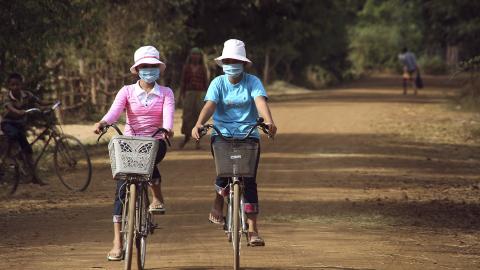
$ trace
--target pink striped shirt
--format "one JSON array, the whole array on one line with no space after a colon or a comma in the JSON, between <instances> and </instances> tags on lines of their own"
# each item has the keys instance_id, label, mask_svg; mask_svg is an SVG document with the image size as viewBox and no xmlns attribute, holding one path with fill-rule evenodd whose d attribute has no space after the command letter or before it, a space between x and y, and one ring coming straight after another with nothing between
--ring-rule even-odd
<instances>
[{"instance_id":1,"label":"pink striped shirt","mask_svg":"<svg viewBox=\"0 0 480 270\"><path fill-rule=\"evenodd\" d=\"M142 103L139 98L135 93L135 84L123 86L117 94L111 107L107 113L101 120L110 124L116 122L123 111L126 111L126 124L124 134L131 136L151 136L160 127L170 130L173 128L173 124L175 105L173 91L169 88L155 84L154 88L151 93L156 93L152 97L148 105ZM165 137L161 133L155 137L161 139Z\"/></svg>"}]
</instances>

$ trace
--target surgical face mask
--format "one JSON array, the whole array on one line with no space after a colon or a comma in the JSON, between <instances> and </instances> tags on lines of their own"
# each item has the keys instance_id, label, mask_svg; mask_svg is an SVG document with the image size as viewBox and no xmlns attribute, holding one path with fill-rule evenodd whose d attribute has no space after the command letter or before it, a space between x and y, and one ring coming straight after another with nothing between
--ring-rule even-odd
<instances>
[{"instance_id":1,"label":"surgical face mask","mask_svg":"<svg viewBox=\"0 0 480 270\"><path fill-rule=\"evenodd\" d=\"M244 65L242 63L238 63L236 64L223 64L222 68L223 68L224 73L229 76L235 78L241 75L244 69Z\"/></svg>"},{"instance_id":2,"label":"surgical face mask","mask_svg":"<svg viewBox=\"0 0 480 270\"><path fill-rule=\"evenodd\" d=\"M152 83L156 81L159 78L160 74L160 70L157 66L156 68L141 68L138 73L140 78L146 82L148 83Z\"/></svg>"}]
</instances>

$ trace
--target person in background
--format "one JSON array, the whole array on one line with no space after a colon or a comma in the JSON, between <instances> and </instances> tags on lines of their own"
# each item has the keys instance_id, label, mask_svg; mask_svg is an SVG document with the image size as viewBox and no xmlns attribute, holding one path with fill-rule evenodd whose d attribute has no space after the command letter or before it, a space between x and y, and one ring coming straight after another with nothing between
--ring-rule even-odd
<instances>
[{"instance_id":1,"label":"person in background","mask_svg":"<svg viewBox=\"0 0 480 270\"><path fill-rule=\"evenodd\" d=\"M181 131L185 136L184 141L180 144L180 148L182 148L187 144L191 137L191 131L195 124L197 118L204 104L203 100L208 86L209 79L208 68L204 59L204 55L199 48L192 48L183 68L180 91L180 97L183 102L182 126ZM200 149L199 141L196 141L196 149Z\"/></svg>"},{"instance_id":2,"label":"person in background","mask_svg":"<svg viewBox=\"0 0 480 270\"><path fill-rule=\"evenodd\" d=\"M198 140L200 138L199 129L213 116L214 123L225 137L237 137L241 138L246 135L250 126L255 124L258 117L263 117L272 137L276 134L276 127L267 102L267 94L259 78L244 71L246 66L251 65L251 61L246 56L245 45L242 41L235 39L225 41L222 55L214 60L222 68L225 74L217 77L210 83L205 99L205 104L192 131L192 137ZM259 235L257 224L257 218L259 210L256 176L252 177L243 177L245 200L244 209L247 216L248 228L248 239L250 246L264 246L265 242ZM215 184L216 195L212 209L209 215L210 222L217 224L223 224L224 196L228 195L228 178L217 176ZM259 145L259 131L255 129L250 140ZM213 131L211 141L213 145L219 139ZM260 154L260 150L257 157L257 167Z\"/></svg>"},{"instance_id":3,"label":"person in background","mask_svg":"<svg viewBox=\"0 0 480 270\"><path fill-rule=\"evenodd\" d=\"M417 86L415 82L415 76L418 72L418 68L415 55L411 52L406 47L402 49L402 53L398 56L403 65L403 95L406 95L407 93L408 88L408 84L412 85L412 86L414 90L414 94L417 95L418 89L417 91Z\"/></svg>"},{"instance_id":4,"label":"person in background","mask_svg":"<svg viewBox=\"0 0 480 270\"><path fill-rule=\"evenodd\" d=\"M159 140L159 148L156 157L155 164L158 164L165 156L167 149L165 139L173 136L173 125L175 105L173 91L169 88L155 83L167 67L160 59L158 50L152 46L144 46L137 49L134 55L134 63L130 69L131 73L138 74L139 79L135 84L123 86L119 91L116 96L111 107L105 116L99 122L94 125L94 133L99 134L104 127L117 121L122 113L126 112L126 126L124 131L124 135L131 136L151 136L160 126L170 131L166 134L159 133L155 138ZM121 200L125 197L125 181L117 181L113 212L114 234L113 246L106 258L111 261L118 261L123 259L122 249L121 226L123 205ZM165 209L161 187L161 175L156 165L153 171L150 189L152 193L152 201L149 207L149 211L153 214L161 214L165 213Z\"/></svg>"},{"instance_id":5,"label":"person in background","mask_svg":"<svg viewBox=\"0 0 480 270\"><path fill-rule=\"evenodd\" d=\"M27 128L29 127L26 110L36 107L42 107L50 105L49 103L43 101L29 91L23 89L24 81L22 76L18 73L12 73L8 76L7 83L8 91L3 99L4 105L4 110L1 119L1 129L9 140L17 142L20 146L24 157L27 164L34 173L34 167L33 150L27 139ZM32 174L32 183L41 185L45 184L33 173Z\"/></svg>"}]
</instances>

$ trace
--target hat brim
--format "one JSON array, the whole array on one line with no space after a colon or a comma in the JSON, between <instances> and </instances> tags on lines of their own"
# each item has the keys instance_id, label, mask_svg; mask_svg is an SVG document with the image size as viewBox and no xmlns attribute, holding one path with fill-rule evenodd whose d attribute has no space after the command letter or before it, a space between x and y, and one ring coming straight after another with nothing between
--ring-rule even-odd
<instances>
[{"instance_id":1,"label":"hat brim","mask_svg":"<svg viewBox=\"0 0 480 270\"><path fill-rule=\"evenodd\" d=\"M252 62L247 58L242 56L236 55L223 55L214 59L218 66L219 65L221 68L223 65L222 59L233 59L245 62L247 66L251 66L252 64Z\"/></svg>"},{"instance_id":2,"label":"hat brim","mask_svg":"<svg viewBox=\"0 0 480 270\"><path fill-rule=\"evenodd\" d=\"M133 65L132 66L130 69L131 73L136 74L137 74L136 67L142 64L159 64L160 66L160 71L163 73L166 68L166 64L161 61L155 58L146 58L142 59Z\"/></svg>"}]
</instances>

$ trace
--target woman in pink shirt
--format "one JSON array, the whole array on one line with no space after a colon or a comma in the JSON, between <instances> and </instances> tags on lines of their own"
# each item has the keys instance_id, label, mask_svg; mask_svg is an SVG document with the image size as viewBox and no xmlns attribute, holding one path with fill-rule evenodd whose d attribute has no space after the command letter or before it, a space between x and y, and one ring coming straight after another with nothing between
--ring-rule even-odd
<instances>
[{"instance_id":1,"label":"woman in pink shirt","mask_svg":"<svg viewBox=\"0 0 480 270\"><path fill-rule=\"evenodd\" d=\"M117 121L121 114L126 111L126 123L124 134L131 136L151 136L160 126L170 131L166 136L173 137L173 132L174 104L175 104L173 92L170 88L158 85L156 81L167 66L159 60L159 51L152 46L145 46L138 49L134 55L134 63L130 70L132 73L137 74L141 78L134 84L130 85L126 85L119 90L111 107L101 121L95 124L94 131L98 134L102 128ZM119 199L125 196L125 188L124 181L117 181L113 215L114 231L113 247L107 255L108 260L122 260L121 219L123 205ZM152 193L152 202L149 207L149 211L155 214L164 214L165 210L163 198L160 185L161 179L161 175L157 167L155 166L152 177L152 184L150 185ZM164 158L166 151L165 135L160 134L155 137L160 141L160 145L156 159L156 165Z\"/></svg>"}]
</instances>

